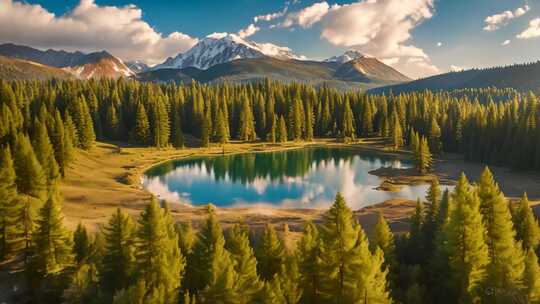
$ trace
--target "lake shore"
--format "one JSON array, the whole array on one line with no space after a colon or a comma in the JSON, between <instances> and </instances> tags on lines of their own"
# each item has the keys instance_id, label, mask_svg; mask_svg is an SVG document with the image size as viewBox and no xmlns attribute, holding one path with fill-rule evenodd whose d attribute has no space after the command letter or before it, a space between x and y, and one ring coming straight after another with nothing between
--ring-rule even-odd
<instances>
[{"instance_id":1,"label":"lake shore","mask_svg":"<svg viewBox=\"0 0 540 304\"><path fill-rule=\"evenodd\" d=\"M266 143L232 143L223 148L218 146L206 148L165 149L130 147L109 143L98 143L89 151L77 151L74 160L68 169L66 178L61 182L61 190L64 200L64 210L67 225L72 228L81 222L94 231L107 222L110 215L119 207L135 216L144 208L151 196L141 185L141 175L145 170L165 161L196 156L216 156L226 154L276 151L317 146L333 146L346 147L372 153L389 155L401 159L410 159L411 155L406 151L391 151L382 140L371 139L353 144L338 143L334 140L319 140L309 143L270 144ZM313 209L284 209L256 207L252 208L219 208L220 221L226 226L242 221L253 227L260 227L269 222L278 226L286 223L290 225L292 231L299 230L307 220L318 221L325 210ZM464 162L455 155L446 155L441 159L436 161L433 173L425 176L417 175L414 170L381 168L372 172L381 178L382 186L390 181L392 186L398 185L426 183L436 176L445 184L451 184L464 170L471 179L476 179L484 166L480 164ZM367 231L374 220L376 213L380 211L387 217L394 231L402 232L407 230L406 219L414 207L414 202L399 199L388 201L356 211L358 218ZM540 199L540 179L537 174L517 173L505 168L492 168L506 195L510 197L519 197L523 190L527 190L531 199ZM205 207L192 207L177 204L172 209L175 219L179 221L192 220L196 225L206 217Z\"/></svg>"}]
</instances>

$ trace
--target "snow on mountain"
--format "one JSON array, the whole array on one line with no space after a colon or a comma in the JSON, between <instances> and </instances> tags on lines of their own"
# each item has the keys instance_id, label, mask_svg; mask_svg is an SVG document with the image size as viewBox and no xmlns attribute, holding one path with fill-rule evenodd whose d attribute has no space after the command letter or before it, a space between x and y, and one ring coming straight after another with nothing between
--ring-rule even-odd
<instances>
[{"instance_id":1,"label":"snow on mountain","mask_svg":"<svg viewBox=\"0 0 540 304\"><path fill-rule=\"evenodd\" d=\"M169 58L163 63L153 67L152 70L167 68L178 68L195 67L204 70L215 65L239 59L261 58L267 56L283 60L296 59L303 59L303 57L296 56L288 47L282 47L269 43L258 43L244 39L235 34L219 33L215 33L201 40L187 52L180 54L173 58Z\"/></svg>"},{"instance_id":2,"label":"snow on mountain","mask_svg":"<svg viewBox=\"0 0 540 304\"><path fill-rule=\"evenodd\" d=\"M125 62L125 65L132 71L136 73L140 73L146 71L150 68L147 64L139 60L135 60L133 61L129 61Z\"/></svg>"},{"instance_id":3,"label":"snow on mountain","mask_svg":"<svg viewBox=\"0 0 540 304\"><path fill-rule=\"evenodd\" d=\"M349 50L342 54L343 55L335 56L331 57L323 61L326 62L333 62L342 64L350 61L353 60L361 58L368 57L370 56L368 56L359 52L355 50Z\"/></svg>"},{"instance_id":4,"label":"snow on mountain","mask_svg":"<svg viewBox=\"0 0 540 304\"><path fill-rule=\"evenodd\" d=\"M100 52L101 55L87 62L77 66L65 67L64 70L69 72L80 79L101 78L109 78L130 77L136 74L123 63L120 59L105 52Z\"/></svg>"}]
</instances>

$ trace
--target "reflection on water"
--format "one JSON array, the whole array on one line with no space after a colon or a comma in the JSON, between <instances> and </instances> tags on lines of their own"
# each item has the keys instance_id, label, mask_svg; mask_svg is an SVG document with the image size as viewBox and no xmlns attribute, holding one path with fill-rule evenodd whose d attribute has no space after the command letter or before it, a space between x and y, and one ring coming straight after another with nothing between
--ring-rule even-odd
<instances>
[{"instance_id":1,"label":"reflection on water","mask_svg":"<svg viewBox=\"0 0 540 304\"><path fill-rule=\"evenodd\" d=\"M309 148L305 149L276 152L242 154L171 161L148 170L143 178L143 186L160 198L173 202L179 202L197 205L211 203L223 207L236 207L262 205L290 208L325 208L329 206L338 190L342 193L351 207L355 209L393 198L403 198L414 199L425 196L428 185L407 186L398 192L386 192L374 190L380 183L379 178L367 172L381 167L408 168L411 164L398 160L343 148Z\"/></svg>"}]
</instances>

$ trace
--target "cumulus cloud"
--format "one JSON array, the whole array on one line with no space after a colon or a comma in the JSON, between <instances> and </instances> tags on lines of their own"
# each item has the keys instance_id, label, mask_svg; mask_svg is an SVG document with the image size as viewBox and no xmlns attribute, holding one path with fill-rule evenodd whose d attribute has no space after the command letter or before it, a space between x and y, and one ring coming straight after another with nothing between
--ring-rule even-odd
<instances>
[{"instance_id":1,"label":"cumulus cloud","mask_svg":"<svg viewBox=\"0 0 540 304\"><path fill-rule=\"evenodd\" d=\"M242 38L246 38L253 35L254 34L260 30L261 29L253 24L251 24L244 29L243 29L238 32L238 36Z\"/></svg>"},{"instance_id":2,"label":"cumulus cloud","mask_svg":"<svg viewBox=\"0 0 540 304\"><path fill-rule=\"evenodd\" d=\"M532 20L531 20L527 29L526 29L518 35L517 34L517 38L522 39L529 39L537 37L540 37L540 18L536 18Z\"/></svg>"},{"instance_id":3,"label":"cumulus cloud","mask_svg":"<svg viewBox=\"0 0 540 304\"><path fill-rule=\"evenodd\" d=\"M494 31L498 29L503 26L507 25L511 20L522 16L527 13L531 8L527 5L522 6L524 7L520 7L513 11L508 10L501 13L486 17L484 21L485 25L483 29L486 31Z\"/></svg>"},{"instance_id":4,"label":"cumulus cloud","mask_svg":"<svg viewBox=\"0 0 540 304\"><path fill-rule=\"evenodd\" d=\"M509 45L511 41L510 40L506 40L500 45L505 46Z\"/></svg>"},{"instance_id":5,"label":"cumulus cloud","mask_svg":"<svg viewBox=\"0 0 540 304\"><path fill-rule=\"evenodd\" d=\"M104 49L125 60L134 60L139 59L151 64L157 63L168 57L188 49L196 43L197 39L179 32L174 32L168 35L164 35L158 32L142 19L142 10L134 5L128 5L120 7L112 6L99 6L92 0L81 0L75 8L63 15L58 16L48 11L40 5L35 5L9 0L0 0L0 41L29 45L41 48L60 48L69 50L95 51Z\"/></svg>"},{"instance_id":6,"label":"cumulus cloud","mask_svg":"<svg viewBox=\"0 0 540 304\"><path fill-rule=\"evenodd\" d=\"M262 21L267 21L265 22L271 21L278 18L282 17L286 12L287 8L286 7L283 11L279 12L271 13L264 15L255 16L253 19L255 23Z\"/></svg>"},{"instance_id":7,"label":"cumulus cloud","mask_svg":"<svg viewBox=\"0 0 540 304\"><path fill-rule=\"evenodd\" d=\"M340 6L338 5L331 6L325 1L321 2L318 2L299 11L288 14L284 21L279 25L282 27L290 27L294 25L298 25L304 28L310 28L314 24L320 21L330 10L336 9Z\"/></svg>"}]
</instances>

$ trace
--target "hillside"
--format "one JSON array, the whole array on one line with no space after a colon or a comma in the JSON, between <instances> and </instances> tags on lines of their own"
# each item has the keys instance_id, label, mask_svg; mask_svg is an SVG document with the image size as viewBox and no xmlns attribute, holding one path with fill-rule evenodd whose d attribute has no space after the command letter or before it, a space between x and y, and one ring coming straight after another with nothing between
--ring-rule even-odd
<instances>
[{"instance_id":1,"label":"hillside","mask_svg":"<svg viewBox=\"0 0 540 304\"><path fill-rule=\"evenodd\" d=\"M502 88L513 88L519 91L527 91L531 90L535 91L540 88L540 61L534 63L520 64L502 67L496 67L485 69L475 69L457 72L452 72L417 80L406 83L388 86L369 90L369 93L375 94L392 92L396 94L415 91L432 90L448 90L470 88L485 88L489 87Z\"/></svg>"},{"instance_id":2,"label":"hillside","mask_svg":"<svg viewBox=\"0 0 540 304\"><path fill-rule=\"evenodd\" d=\"M44 80L54 78L66 79L67 78L72 78L71 74L61 69L44 65L30 61L8 58L4 56L0 56L0 79L21 80L28 80L32 79L39 80Z\"/></svg>"},{"instance_id":3,"label":"hillside","mask_svg":"<svg viewBox=\"0 0 540 304\"><path fill-rule=\"evenodd\" d=\"M238 82L238 83L255 81L265 78L269 78L286 82L296 81L316 85L321 85L325 84L340 89L365 89L398 82L411 80L388 66L373 58L362 58L343 64L332 62L326 62L291 60L281 60L268 57L249 59L242 59L215 65L206 70L202 70L194 68L176 69L161 69L138 74L137 79L144 81L151 81L185 83L194 80L205 83L228 82Z\"/></svg>"}]
</instances>

